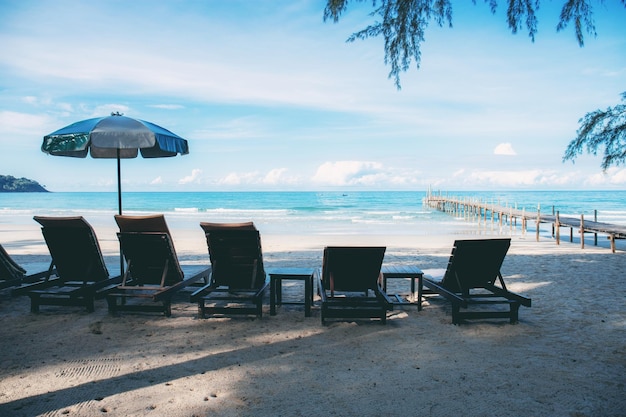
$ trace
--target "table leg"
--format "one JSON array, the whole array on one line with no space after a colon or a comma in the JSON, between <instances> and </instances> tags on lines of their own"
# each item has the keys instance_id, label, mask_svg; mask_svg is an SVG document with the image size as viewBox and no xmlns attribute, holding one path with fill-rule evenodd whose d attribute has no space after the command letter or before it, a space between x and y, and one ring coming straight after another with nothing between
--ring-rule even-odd
<instances>
[{"instance_id":1,"label":"table leg","mask_svg":"<svg viewBox=\"0 0 626 417\"><path fill-rule=\"evenodd\" d=\"M311 315L311 308L313 297L313 275L312 275L306 279L305 280L305 317L310 317Z\"/></svg>"},{"instance_id":2,"label":"table leg","mask_svg":"<svg viewBox=\"0 0 626 417\"><path fill-rule=\"evenodd\" d=\"M416 301L418 305L418 311L422 311L422 305L423 285L423 276L421 275L417 278L418 280L417 300Z\"/></svg>"},{"instance_id":3,"label":"table leg","mask_svg":"<svg viewBox=\"0 0 626 417\"><path fill-rule=\"evenodd\" d=\"M275 314L276 316L276 280L275 278L271 276L270 279L270 315L274 316Z\"/></svg>"}]
</instances>

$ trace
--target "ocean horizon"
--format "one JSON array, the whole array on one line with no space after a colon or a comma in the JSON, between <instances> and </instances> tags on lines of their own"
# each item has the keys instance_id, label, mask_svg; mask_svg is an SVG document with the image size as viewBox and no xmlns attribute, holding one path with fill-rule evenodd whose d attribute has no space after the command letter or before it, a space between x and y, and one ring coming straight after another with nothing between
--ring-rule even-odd
<instances>
[{"instance_id":1,"label":"ocean horizon","mask_svg":"<svg viewBox=\"0 0 626 417\"><path fill-rule=\"evenodd\" d=\"M231 222L253 221L263 233L282 234L316 235L333 234L356 235L360 234L417 235L470 232L476 228L475 224L438 211L423 204L427 191L287 191L213 191L205 192L123 192L123 213L129 215L164 214L172 228L197 228L200 221ZM586 219L626 226L626 191L615 191L466 191L432 192L437 195L473 199L535 213L539 207L544 215L557 211L563 216L579 217L583 214ZM118 210L117 192L52 192L48 193L0 193L0 224L29 224L34 216L83 216L94 225L111 225Z\"/></svg>"}]
</instances>

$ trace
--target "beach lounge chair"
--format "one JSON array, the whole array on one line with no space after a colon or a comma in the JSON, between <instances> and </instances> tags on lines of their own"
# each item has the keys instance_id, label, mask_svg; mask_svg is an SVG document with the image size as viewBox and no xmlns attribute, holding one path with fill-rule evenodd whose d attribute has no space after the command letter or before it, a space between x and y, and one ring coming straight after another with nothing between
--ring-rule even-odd
<instances>
[{"instance_id":1,"label":"beach lounge chair","mask_svg":"<svg viewBox=\"0 0 626 417\"><path fill-rule=\"evenodd\" d=\"M126 268L121 284L107 291L106 297L110 313L114 314L121 311L163 312L167 317L171 316L171 307L172 297L180 290L199 281L207 282L210 268L205 266L197 267L180 265L164 215L136 216L115 215L115 219L120 229L118 235L122 252L126 262Z\"/></svg>"},{"instance_id":2,"label":"beach lounge chair","mask_svg":"<svg viewBox=\"0 0 626 417\"><path fill-rule=\"evenodd\" d=\"M193 293L189 301L198 303L198 314L200 318L218 314L236 314L262 316L263 297L268 286L268 282L264 268L260 235L253 223L232 223L220 224L203 222L199 224L205 233L212 269L211 278L209 284Z\"/></svg>"},{"instance_id":3,"label":"beach lounge chair","mask_svg":"<svg viewBox=\"0 0 626 417\"><path fill-rule=\"evenodd\" d=\"M12 258L0 244L0 290L11 287L16 287L23 284L36 282L45 279L48 272L46 271L28 275L26 273L27 271L16 262ZM51 275L56 276L56 270L51 271Z\"/></svg>"},{"instance_id":4,"label":"beach lounge chair","mask_svg":"<svg viewBox=\"0 0 626 417\"><path fill-rule=\"evenodd\" d=\"M393 305L391 300L381 287L381 269L386 247L326 247L323 253L323 262L321 270L318 270L318 287L321 298L321 320L323 325L328 318L379 318L382 324L386 324L386 315L388 310L392 310Z\"/></svg>"},{"instance_id":5,"label":"beach lounge chair","mask_svg":"<svg viewBox=\"0 0 626 417\"><path fill-rule=\"evenodd\" d=\"M39 305L85 306L88 312L94 312L94 301L99 291L120 282L121 276L110 277L95 233L91 226L82 216L72 217L47 217L35 216L34 220L42 225L42 232L52 258L50 267L43 280L30 284L25 284L13 290L12 295L28 295L31 299L31 311L35 313L39 311ZM54 279L55 267L58 278Z\"/></svg>"},{"instance_id":6,"label":"beach lounge chair","mask_svg":"<svg viewBox=\"0 0 626 417\"><path fill-rule=\"evenodd\" d=\"M439 282L430 277L425 276L422 284L432 291L444 297L452 303L452 320L454 324L458 324L465 319L499 318L508 318L512 324L518 322L518 310L521 305L531 307L531 300L508 290L502 277L500 270L510 245L510 238L500 239L456 240L453 247L443 279ZM498 304L508 305L508 310L497 308Z\"/></svg>"}]
</instances>

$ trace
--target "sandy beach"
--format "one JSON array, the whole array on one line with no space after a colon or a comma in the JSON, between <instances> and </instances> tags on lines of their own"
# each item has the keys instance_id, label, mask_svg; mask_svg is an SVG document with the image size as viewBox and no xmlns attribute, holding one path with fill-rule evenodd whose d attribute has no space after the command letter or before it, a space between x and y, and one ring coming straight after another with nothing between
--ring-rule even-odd
<instances>
[{"instance_id":1,"label":"sandy beach","mask_svg":"<svg viewBox=\"0 0 626 417\"><path fill-rule=\"evenodd\" d=\"M533 236L514 235L502 272L510 289L532 298L533 308L520 308L520 323L511 326L507 320L481 320L452 326L449 303L437 297L428 297L421 312L411 305L389 313L386 326L374 321L337 321L322 327L317 305L311 318L305 318L302 306L280 306L277 316L269 316L269 297L266 302L263 318L226 317L197 319L197 306L188 302L189 292L181 292L175 299L172 318L156 314L123 313L118 317L109 316L104 300L98 300L94 314L74 307L43 307L40 314L30 314L28 297L12 298L6 290L0 293L1 340L0 345L0 416L329 416L562 416L575 417L626 416L626 342L625 253L563 242L558 246L548 238L537 243ZM473 236L295 236L263 235L265 267L320 266L323 246L332 244L387 245L385 265L411 264L427 270L445 268L454 239ZM38 227L0 226L3 247L32 273L50 260ZM209 264L203 234L199 231L172 231L182 264ZM98 229L97 233L105 256L112 271L118 260L114 230ZM302 292L295 282L287 282L287 292L296 297Z\"/></svg>"}]
</instances>

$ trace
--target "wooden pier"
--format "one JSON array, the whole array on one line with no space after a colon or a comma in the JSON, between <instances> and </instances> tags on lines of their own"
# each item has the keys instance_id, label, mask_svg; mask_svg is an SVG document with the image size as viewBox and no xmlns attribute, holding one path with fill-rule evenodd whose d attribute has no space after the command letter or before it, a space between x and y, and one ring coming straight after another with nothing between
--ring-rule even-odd
<instances>
[{"instance_id":1,"label":"wooden pier","mask_svg":"<svg viewBox=\"0 0 626 417\"><path fill-rule=\"evenodd\" d=\"M497 222L500 228L508 226L513 231L519 221L523 233L526 233L529 222L535 225L536 239L539 240L540 227L542 223L552 225L552 235L555 239L557 244L560 244L560 228L570 228L570 242L573 242L575 228L580 235L581 249L585 244L585 233L592 233L594 237L594 245L597 245L598 234L603 234L609 239L612 252L615 253L616 249L615 240L620 239L626 239L626 226L606 223L597 221L597 210L592 221L585 219L581 213L580 218L560 216L559 212L553 209L551 214L542 214L539 206L536 212L529 212L509 206L504 206L475 199L434 195L429 192L424 200L424 204L430 207L455 216L486 224L490 221L493 225Z\"/></svg>"}]
</instances>

